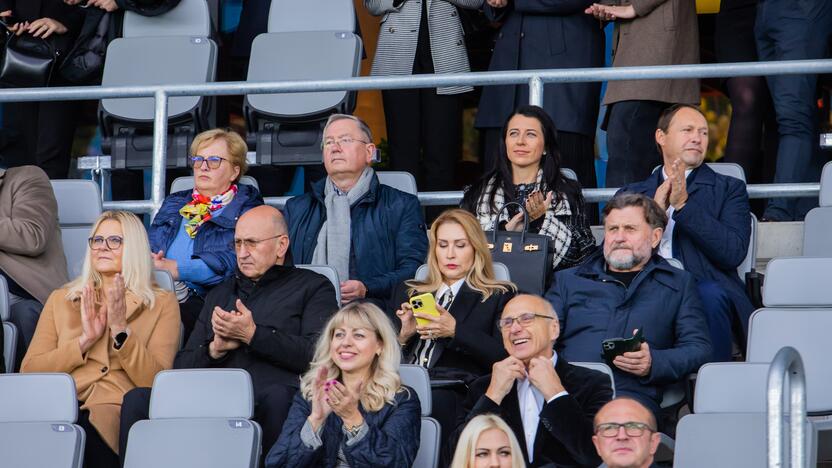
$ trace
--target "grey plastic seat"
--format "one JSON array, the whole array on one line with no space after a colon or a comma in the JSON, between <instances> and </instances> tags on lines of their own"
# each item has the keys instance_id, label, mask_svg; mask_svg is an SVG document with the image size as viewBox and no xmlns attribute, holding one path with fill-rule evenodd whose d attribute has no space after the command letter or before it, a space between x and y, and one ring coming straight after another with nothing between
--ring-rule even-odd
<instances>
[{"instance_id":1,"label":"grey plastic seat","mask_svg":"<svg viewBox=\"0 0 832 468\"><path fill-rule=\"evenodd\" d=\"M751 231L749 240L749 244L746 255L743 261L737 268L737 274L744 283L746 279L746 273L750 272L755 268L757 260L757 245L758 225L758 221L756 217L753 213L750 213Z\"/></svg>"},{"instance_id":2,"label":"grey plastic seat","mask_svg":"<svg viewBox=\"0 0 832 468\"><path fill-rule=\"evenodd\" d=\"M832 258L816 257L779 257L771 260L767 265L763 288L763 302L766 307L832 307L832 290L829 286L828 276L832 270Z\"/></svg>"},{"instance_id":3,"label":"grey plastic seat","mask_svg":"<svg viewBox=\"0 0 832 468\"><path fill-rule=\"evenodd\" d=\"M599 362L571 362L572 365L579 366L597 371L606 374L609 378L611 387L613 391L613 399L616 395L614 375L611 368L607 364Z\"/></svg>"},{"instance_id":4,"label":"grey plastic seat","mask_svg":"<svg viewBox=\"0 0 832 468\"><path fill-rule=\"evenodd\" d=\"M3 354L5 369L5 373L13 373L15 364L18 334L16 326L9 322L3 321Z\"/></svg>"},{"instance_id":5,"label":"grey plastic seat","mask_svg":"<svg viewBox=\"0 0 832 468\"><path fill-rule=\"evenodd\" d=\"M155 466L199 467L212 466L254 468L259 462L261 431L258 425L250 419L253 413L253 390L249 374L241 369L189 369L159 372L154 380L150 405L150 419L136 423L131 429L126 454L125 467L132 468Z\"/></svg>"},{"instance_id":6,"label":"grey plastic seat","mask_svg":"<svg viewBox=\"0 0 832 468\"><path fill-rule=\"evenodd\" d=\"M323 31L356 31L356 16L352 0L282 0L278 2L272 2L270 7L267 30L269 33L280 32Z\"/></svg>"},{"instance_id":7,"label":"grey plastic seat","mask_svg":"<svg viewBox=\"0 0 832 468\"><path fill-rule=\"evenodd\" d=\"M377 171L376 174L378 177L380 183L389 186L406 193L414 195L418 195L416 181L413 175L408 172L402 171Z\"/></svg>"},{"instance_id":8,"label":"grey plastic seat","mask_svg":"<svg viewBox=\"0 0 832 468\"><path fill-rule=\"evenodd\" d=\"M504 264L500 262L493 262L492 266L494 270L495 279L502 281L511 281L509 272L508 267ZM414 279L421 281L426 279L428 274L428 264L422 264L417 270Z\"/></svg>"},{"instance_id":9,"label":"grey plastic seat","mask_svg":"<svg viewBox=\"0 0 832 468\"><path fill-rule=\"evenodd\" d=\"M672 266L678 269L683 270L685 269L683 263L678 259L674 258L670 257L672 258L666 258L665 260Z\"/></svg>"},{"instance_id":10,"label":"grey plastic seat","mask_svg":"<svg viewBox=\"0 0 832 468\"><path fill-rule=\"evenodd\" d=\"M700 368L697 374L696 389L694 396L694 410L697 414L708 413L766 413L766 395L767 381L770 363L732 362L720 362L718 363L707 363Z\"/></svg>"},{"instance_id":11,"label":"grey plastic seat","mask_svg":"<svg viewBox=\"0 0 832 468\"><path fill-rule=\"evenodd\" d=\"M419 397L421 406L421 419L420 442L419 450L412 466L416 468L434 468L438 465L441 439L441 429L437 421L430 417L432 410L432 398L430 380L427 370L420 366L408 364L401 364L399 370L402 384L412 388Z\"/></svg>"},{"instance_id":12,"label":"grey plastic seat","mask_svg":"<svg viewBox=\"0 0 832 468\"><path fill-rule=\"evenodd\" d=\"M823 257L832 257L832 221L832 206L821 207L817 207L809 211L805 218L804 225L804 233L802 254L806 256Z\"/></svg>"},{"instance_id":13,"label":"grey plastic seat","mask_svg":"<svg viewBox=\"0 0 832 468\"><path fill-rule=\"evenodd\" d=\"M66 259L69 277L74 278L80 275L87 249L91 228L102 212L102 205L99 187L94 181L70 179L66 180L50 180L58 205L58 216L62 239L63 248Z\"/></svg>"},{"instance_id":14,"label":"grey plastic seat","mask_svg":"<svg viewBox=\"0 0 832 468\"><path fill-rule=\"evenodd\" d=\"M8 284L4 276L0 275L0 320L8 321L10 317L10 299L8 287Z\"/></svg>"},{"instance_id":15,"label":"grey plastic seat","mask_svg":"<svg viewBox=\"0 0 832 468\"><path fill-rule=\"evenodd\" d=\"M171 274L165 270L160 270L156 269L154 272L154 279L160 288L164 289L164 290L173 292L175 289L174 281Z\"/></svg>"},{"instance_id":16,"label":"grey plastic seat","mask_svg":"<svg viewBox=\"0 0 832 468\"><path fill-rule=\"evenodd\" d=\"M203 0L181 0L174 8L164 14L150 17L141 15L130 11L125 11L122 30L122 37L128 38L137 37L168 36L177 35L182 36L209 37L211 33L210 13L207 2Z\"/></svg>"},{"instance_id":17,"label":"grey plastic seat","mask_svg":"<svg viewBox=\"0 0 832 468\"><path fill-rule=\"evenodd\" d=\"M739 164L733 163L713 162L704 163L715 172L719 174L733 177L745 182L747 181L743 168ZM654 167L652 171L654 173L664 166L660 164Z\"/></svg>"},{"instance_id":18,"label":"grey plastic seat","mask_svg":"<svg viewBox=\"0 0 832 468\"><path fill-rule=\"evenodd\" d=\"M674 468L758 468L767 466L767 458L766 417L765 413L729 413L701 414L697 413L684 416L677 425Z\"/></svg>"},{"instance_id":19,"label":"grey plastic seat","mask_svg":"<svg viewBox=\"0 0 832 468\"><path fill-rule=\"evenodd\" d=\"M68 374L2 374L0 378L0 450L2 454L2 466L21 468L80 468L83 464L83 451L85 436L83 429L75 424L78 408L74 381Z\"/></svg>"},{"instance_id":20,"label":"grey plastic seat","mask_svg":"<svg viewBox=\"0 0 832 468\"><path fill-rule=\"evenodd\" d=\"M335 290L336 300L340 307L341 302L340 283L337 270L333 267L328 265L298 264L296 267L313 271L326 277L332 284Z\"/></svg>"},{"instance_id":21,"label":"grey plastic seat","mask_svg":"<svg viewBox=\"0 0 832 468\"><path fill-rule=\"evenodd\" d=\"M563 167L565 168L561 168L561 172L564 177L571 180L575 181L579 181L577 175L573 169L567 168Z\"/></svg>"},{"instance_id":22,"label":"grey plastic seat","mask_svg":"<svg viewBox=\"0 0 832 468\"><path fill-rule=\"evenodd\" d=\"M174 180L171 185L170 193L173 193L184 190L192 190L194 186L194 182L193 177L189 176L179 177ZM243 185L249 185L259 189L259 185L256 179L250 176L243 175L240 179L239 183Z\"/></svg>"},{"instance_id":23,"label":"grey plastic seat","mask_svg":"<svg viewBox=\"0 0 832 468\"><path fill-rule=\"evenodd\" d=\"M819 206L824 207L832 206L832 161L825 163L823 168L820 183Z\"/></svg>"}]
</instances>

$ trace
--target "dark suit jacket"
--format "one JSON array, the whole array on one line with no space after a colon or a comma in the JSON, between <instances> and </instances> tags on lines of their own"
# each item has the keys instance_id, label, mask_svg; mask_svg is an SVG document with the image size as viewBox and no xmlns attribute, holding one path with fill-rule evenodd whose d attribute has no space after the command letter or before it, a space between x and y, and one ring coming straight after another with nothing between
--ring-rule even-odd
<instances>
[{"instance_id":1,"label":"dark suit jacket","mask_svg":"<svg viewBox=\"0 0 832 468\"><path fill-rule=\"evenodd\" d=\"M507 357L502 341L501 333L496 323L506 303L514 296L514 292L492 294L484 303L480 293L471 289L466 282L461 287L448 312L457 320L456 334L454 338L439 339L430 362L426 367L432 369L450 368L464 371L476 377L490 373L492 364ZM400 283L394 291L392 303L387 308L396 330L400 329L401 322L394 313L402 303L408 300L406 283ZM410 362L419 340L418 336L414 336L403 349L404 362ZM449 377L441 374L437 378Z\"/></svg>"},{"instance_id":2,"label":"dark suit jacket","mask_svg":"<svg viewBox=\"0 0 832 468\"><path fill-rule=\"evenodd\" d=\"M529 463L517 392L517 383L499 405L485 395L491 376L484 376L473 383L464 404L467 414L465 422L480 414L493 413L503 418L513 431L519 442L527 465L531 467L538 467L549 464L559 467L597 467L601 461L592 442L592 436L594 432L593 421L596 412L613 397L609 377L600 372L569 364L559 356L555 368L568 394L543 405L540 415L540 420L534 444L534 462ZM452 441L454 445L464 426L460 425Z\"/></svg>"},{"instance_id":3,"label":"dark suit jacket","mask_svg":"<svg viewBox=\"0 0 832 468\"><path fill-rule=\"evenodd\" d=\"M744 285L736 271L746 256L751 233L750 220L750 208L745 184L741 180L716 173L704 164L691 172L686 181L689 198L682 210L673 212L675 224L672 243L674 257L682 261L685 269L693 274L697 281L710 280L724 287L734 306L736 316L747 333L748 321L754 308L746 294ZM640 193L652 198L662 181L661 170L657 170L646 180L625 186L620 191Z\"/></svg>"}]
</instances>

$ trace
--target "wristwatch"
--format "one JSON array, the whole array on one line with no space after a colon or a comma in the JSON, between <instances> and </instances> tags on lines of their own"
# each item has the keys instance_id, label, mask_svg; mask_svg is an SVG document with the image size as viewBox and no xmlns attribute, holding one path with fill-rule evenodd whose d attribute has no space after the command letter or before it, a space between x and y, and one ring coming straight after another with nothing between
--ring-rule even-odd
<instances>
[{"instance_id":1,"label":"wristwatch","mask_svg":"<svg viewBox=\"0 0 832 468\"><path fill-rule=\"evenodd\" d=\"M123 346L125 342L128 337L128 333L126 330L117 334L114 338L114 346L113 344L114 349L119 350Z\"/></svg>"}]
</instances>

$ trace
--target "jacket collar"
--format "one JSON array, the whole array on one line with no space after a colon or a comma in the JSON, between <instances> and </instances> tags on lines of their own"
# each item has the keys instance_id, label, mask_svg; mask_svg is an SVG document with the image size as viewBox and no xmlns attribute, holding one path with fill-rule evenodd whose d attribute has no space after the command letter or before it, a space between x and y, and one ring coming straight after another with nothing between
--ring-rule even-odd
<instances>
[{"instance_id":1,"label":"jacket collar","mask_svg":"<svg viewBox=\"0 0 832 468\"><path fill-rule=\"evenodd\" d=\"M246 293L246 296L250 295L256 285L257 286L264 287L277 281L283 278L290 273L296 268L291 265L274 265L266 271L262 277L259 280L255 281L247 277L240 272L239 267L235 271L235 282L238 289Z\"/></svg>"},{"instance_id":2,"label":"jacket collar","mask_svg":"<svg viewBox=\"0 0 832 468\"><path fill-rule=\"evenodd\" d=\"M673 289L678 289L678 286L671 281L666 280L665 273L674 276L680 271L676 269L668 263L658 254L654 253L640 272L636 276L630 285L627 289L625 300L629 298L638 288L638 287L646 278L653 277L658 281ZM577 270L576 274L585 278L598 281L616 281L614 277L607 272L607 266L603 254L603 249L599 249L581 266Z\"/></svg>"},{"instance_id":3,"label":"jacket collar","mask_svg":"<svg viewBox=\"0 0 832 468\"><path fill-rule=\"evenodd\" d=\"M239 213L241 205L251 198L255 198L258 194L257 189L249 185L238 183L238 191L233 200L216 216L206 221L227 229L234 229L236 225L237 219L231 213ZM170 197L176 197L175 200L178 199L180 208L191 200L192 189L188 189L171 194ZM178 225L182 221L177 209L176 216L172 216L165 222Z\"/></svg>"},{"instance_id":4,"label":"jacket collar","mask_svg":"<svg viewBox=\"0 0 832 468\"><path fill-rule=\"evenodd\" d=\"M371 203L375 202L377 197L380 183L377 175L374 171L370 184L369 190L361 199L356 202L353 206L360 204ZM325 188L325 184L329 181L329 177L325 177L320 180L312 184L311 194L316 200L322 204L324 204L325 194L324 195Z\"/></svg>"}]
</instances>

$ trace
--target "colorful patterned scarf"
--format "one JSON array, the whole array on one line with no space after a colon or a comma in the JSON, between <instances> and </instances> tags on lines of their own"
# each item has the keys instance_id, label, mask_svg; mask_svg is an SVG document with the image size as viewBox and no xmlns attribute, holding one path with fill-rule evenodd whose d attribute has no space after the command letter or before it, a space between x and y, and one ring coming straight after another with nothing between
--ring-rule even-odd
<instances>
[{"instance_id":1,"label":"colorful patterned scarf","mask_svg":"<svg viewBox=\"0 0 832 468\"><path fill-rule=\"evenodd\" d=\"M195 237L201 225L212 218L212 212L216 211L223 207L232 201L238 190L237 185L233 183L230 188L224 193L209 198L200 194L195 188L192 193L192 200L182 207L179 212L186 220L185 230L191 238Z\"/></svg>"}]
</instances>

